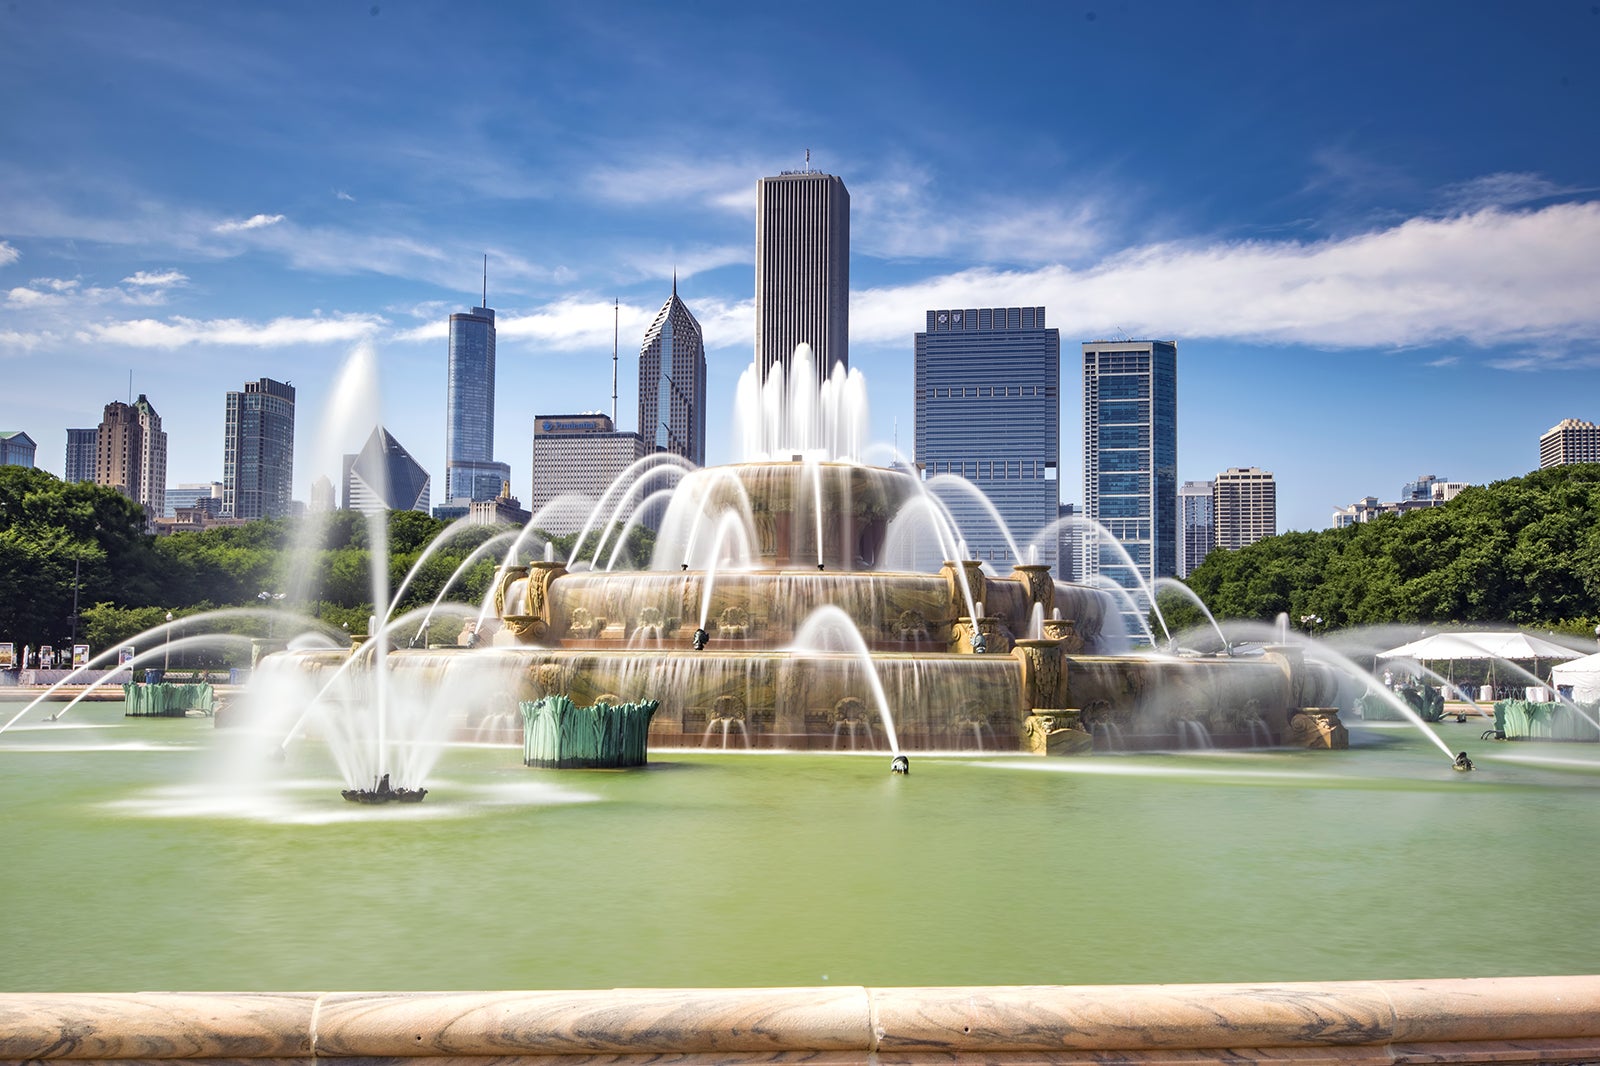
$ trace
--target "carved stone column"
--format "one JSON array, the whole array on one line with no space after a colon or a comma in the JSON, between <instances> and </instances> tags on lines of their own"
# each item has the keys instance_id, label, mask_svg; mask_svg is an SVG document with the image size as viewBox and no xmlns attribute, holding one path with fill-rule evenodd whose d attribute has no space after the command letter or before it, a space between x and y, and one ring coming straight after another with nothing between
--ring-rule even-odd
<instances>
[{"instance_id":1,"label":"carved stone column","mask_svg":"<svg viewBox=\"0 0 1600 1066\"><path fill-rule=\"evenodd\" d=\"M1047 620L1051 618L1054 606L1055 586L1049 567L1043 564L1022 564L1014 566L1012 575L1025 589L1030 606L1036 604L1042 606L1042 617Z\"/></svg>"},{"instance_id":2,"label":"carved stone column","mask_svg":"<svg viewBox=\"0 0 1600 1066\"><path fill-rule=\"evenodd\" d=\"M1045 639L1037 640L1027 639L1016 641L1011 653L1021 663L1022 689L1024 701L1030 709L1063 707L1065 697L1063 651L1059 641Z\"/></svg>"},{"instance_id":3,"label":"carved stone column","mask_svg":"<svg viewBox=\"0 0 1600 1066\"><path fill-rule=\"evenodd\" d=\"M1082 636L1077 632L1075 619L1046 619L1043 624L1044 635L1048 639L1053 639L1061 642L1063 652L1068 655L1082 654L1085 645Z\"/></svg>"},{"instance_id":4,"label":"carved stone column","mask_svg":"<svg viewBox=\"0 0 1600 1066\"><path fill-rule=\"evenodd\" d=\"M984 602L985 580L978 560L944 561L941 573L945 580L951 608L950 615L956 617L970 614L967 594L969 589L973 606ZM965 573L965 586L962 578Z\"/></svg>"}]
</instances>

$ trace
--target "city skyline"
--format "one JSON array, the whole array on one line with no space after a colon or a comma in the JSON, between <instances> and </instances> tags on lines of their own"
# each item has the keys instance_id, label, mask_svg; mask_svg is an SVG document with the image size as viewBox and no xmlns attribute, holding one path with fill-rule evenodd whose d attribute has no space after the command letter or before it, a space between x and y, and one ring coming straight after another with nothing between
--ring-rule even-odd
<instances>
[{"instance_id":1,"label":"city skyline","mask_svg":"<svg viewBox=\"0 0 1600 1066\"><path fill-rule=\"evenodd\" d=\"M1580 135L1600 98L1587 56L1600 41L1600 16L1589 2L1528 7L1441 4L1064 6L991 13L984 24L1013 43L936 63L971 12L958 6L813 9L723 16L626 4L603 16L572 10L329 8L299 2L259 9L99 2L68 8L25 0L0 12L0 88L28 105L0 119L11 151L0 165L0 360L8 370L0 427L28 432L42 467L62 474L67 429L86 426L132 386L162 410L171 485L220 479L222 397L240 381L269 377L296 386L302 437L321 426L338 368L355 344L371 343L384 376L382 418L442 478L447 317L478 300L485 252L498 306L497 445L517 469L529 451L532 412L607 409L614 299L623 337L642 338L674 270L706 333L710 463L729 460L733 443L717 434L754 347L755 181L806 165L843 177L852 195L849 359L868 379L875 441L907 441L912 420L913 338L928 307L1046 305L1066 344L1124 337L1172 337L1183 349L1178 479L1194 480L1246 463L1276 472L1280 529L1326 528L1329 512L1432 468L1477 484L1537 469L1539 437L1565 419L1600 418L1600 147ZM1070 361L1061 380L1061 499L1082 505L1079 381ZM422 78L441 40L466 25L493 26L496 46L445 85ZM298 447L293 496L305 500L320 469ZM1164 55L1135 85L1119 77L1128 54ZM620 410L636 405L636 375L623 366ZM328 452L359 449L370 420Z\"/></svg>"}]
</instances>

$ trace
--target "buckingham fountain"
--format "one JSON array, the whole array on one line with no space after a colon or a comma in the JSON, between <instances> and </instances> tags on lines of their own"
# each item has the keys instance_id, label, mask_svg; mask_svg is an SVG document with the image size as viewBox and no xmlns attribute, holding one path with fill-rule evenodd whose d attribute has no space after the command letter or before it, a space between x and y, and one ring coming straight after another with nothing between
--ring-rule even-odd
<instances>
[{"instance_id":1,"label":"buckingham fountain","mask_svg":"<svg viewBox=\"0 0 1600 1066\"><path fill-rule=\"evenodd\" d=\"M820 378L804 345L788 369L746 370L737 402L740 462L691 470L654 456L635 464L591 514L569 558L522 561L520 537L498 572L490 601L469 628L493 639L405 649L361 648L359 666L338 650L285 651L277 664L316 678L386 671L388 692L449 694L429 713L459 718L457 732L492 717L493 708L557 697L578 705L659 703L648 730L655 747L727 746L792 750L879 748L890 752L975 749L1075 755L1095 749L1344 745L1330 674L1289 645L1267 645L1251 656L1132 653L1123 631L1127 596L1056 578L1047 565L1017 558L1007 573L969 557L950 510L905 463L884 467L864 463L865 385L858 370ZM611 569L623 531L649 516L660 526L651 566L643 570Z\"/></svg>"}]
</instances>

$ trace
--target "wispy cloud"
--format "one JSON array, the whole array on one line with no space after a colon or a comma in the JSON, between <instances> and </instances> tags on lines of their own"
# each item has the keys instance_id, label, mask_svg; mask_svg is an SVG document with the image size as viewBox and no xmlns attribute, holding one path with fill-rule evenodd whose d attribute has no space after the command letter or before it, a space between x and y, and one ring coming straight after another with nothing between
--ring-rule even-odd
<instances>
[{"instance_id":1,"label":"wispy cloud","mask_svg":"<svg viewBox=\"0 0 1600 1066\"><path fill-rule=\"evenodd\" d=\"M596 199L630 206L689 201L731 212L745 213L755 211L755 182L766 171L754 162L718 161L658 156L630 164L597 168L582 185Z\"/></svg>"},{"instance_id":2,"label":"wispy cloud","mask_svg":"<svg viewBox=\"0 0 1600 1066\"><path fill-rule=\"evenodd\" d=\"M145 319L97 324L78 332L78 339L83 342L114 344L137 348L171 349L197 344L266 348L358 341L375 336L387 323L379 316L364 313L309 317L280 317L267 322L252 322L240 319L198 319L176 316L164 321Z\"/></svg>"},{"instance_id":3,"label":"wispy cloud","mask_svg":"<svg viewBox=\"0 0 1600 1066\"><path fill-rule=\"evenodd\" d=\"M188 276L174 269L171 269L157 273L152 273L142 270L122 279L122 283L140 287L157 287L161 288L184 284L189 280Z\"/></svg>"},{"instance_id":4,"label":"wispy cloud","mask_svg":"<svg viewBox=\"0 0 1600 1066\"><path fill-rule=\"evenodd\" d=\"M256 214L247 219L241 220L229 220L213 225L213 231L219 234L226 234L259 229L275 225L284 221L285 216L281 214Z\"/></svg>"},{"instance_id":5,"label":"wispy cloud","mask_svg":"<svg viewBox=\"0 0 1600 1066\"><path fill-rule=\"evenodd\" d=\"M1441 192L1447 210L1452 213L1469 213L1492 207L1511 207L1533 203L1537 201L1580 194L1593 190L1559 185L1537 174L1520 172L1498 172L1447 186Z\"/></svg>"},{"instance_id":6,"label":"wispy cloud","mask_svg":"<svg viewBox=\"0 0 1600 1066\"><path fill-rule=\"evenodd\" d=\"M8 265L17 261L21 258L21 252L7 242L0 241L0 266Z\"/></svg>"},{"instance_id":7,"label":"wispy cloud","mask_svg":"<svg viewBox=\"0 0 1600 1066\"><path fill-rule=\"evenodd\" d=\"M354 196L343 190L335 190L334 194L336 198L341 201L351 202L355 202L356 198Z\"/></svg>"},{"instance_id":8,"label":"wispy cloud","mask_svg":"<svg viewBox=\"0 0 1600 1066\"><path fill-rule=\"evenodd\" d=\"M1052 265L1029 271L971 270L901 286L860 291L851 302L852 340L881 343L900 342L923 308L988 304L1045 304L1065 333L1093 337L1120 327L1144 335L1225 339L1256 343L1292 343L1326 348L1417 345L1455 340L1486 346L1538 339L1600 339L1600 254L1600 203L1572 203L1519 212L1491 210L1439 219L1415 219L1385 229L1314 243L1265 241L1151 245L1124 252L1083 271Z\"/></svg>"}]
</instances>

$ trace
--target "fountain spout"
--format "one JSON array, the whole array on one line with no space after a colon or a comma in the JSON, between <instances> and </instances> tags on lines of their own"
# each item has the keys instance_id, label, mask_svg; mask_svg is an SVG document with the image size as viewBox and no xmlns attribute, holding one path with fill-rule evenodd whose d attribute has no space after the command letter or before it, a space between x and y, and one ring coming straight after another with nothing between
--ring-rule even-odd
<instances>
[{"instance_id":1,"label":"fountain spout","mask_svg":"<svg viewBox=\"0 0 1600 1066\"><path fill-rule=\"evenodd\" d=\"M694 632L692 639L692 643L694 650L700 651L704 650L709 640L709 635L704 628L697 628Z\"/></svg>"},{"instance_id":2,"label":"fountain spout","mask_svg":"<svg viewBox=\"0 0 1600 1066\"><path fill-rule=\"evenodd\" d=\"M1474 770L1474 764L1465 751L1461 751L1456 757L1453 764L1453 769L1459 772L1466 772Z\"/></svg>"},{"instance_id":3,"label":"fountain spout","mask_svg":"<svg viewBox=\"0 0 1600 1066\"><path fill-rule=\"evenodd\" d=\"M891 764L891 774L909 775L909 761L906 755L898 754L893 757Z\"/></svg>"}]
</instances>

